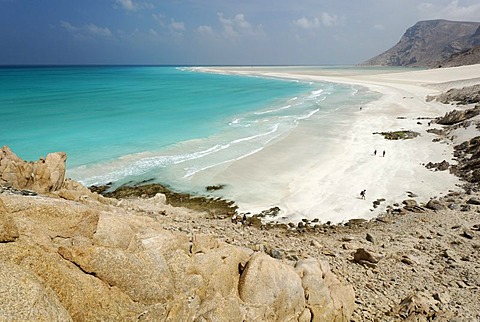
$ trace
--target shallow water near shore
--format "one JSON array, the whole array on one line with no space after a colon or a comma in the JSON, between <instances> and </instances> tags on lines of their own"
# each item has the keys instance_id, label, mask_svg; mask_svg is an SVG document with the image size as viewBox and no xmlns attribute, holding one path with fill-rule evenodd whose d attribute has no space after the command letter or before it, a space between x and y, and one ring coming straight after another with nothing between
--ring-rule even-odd
<instances>
[{"instance_id":1,"label":"shallow water near shore","mask_svg":"<svg viewBox=\"0 0 480 322\"><path fill-rule=\"evenodd\" d=\"M262 152L265 148L286 138L295 130L310 133L312 137L305 136L307 147L313 143L318 157L318 151L324 151L326 156L331 149L328 137L341 135L348 125L348 118L363 105L380 96L361 87L331 83L288 80L264 77L212 74L196 68L162 67L44 67L39 68L6 68L1 70L0 117L7 122L0 130L1 144L9 145L21 158L33 160L54 151L66 151L68 158L66 175L87 185L113 182L117 185L151 179L170 186L174 190L205 194L205 186L213 184L226 184L227 189L215 193L233 198L249 187L259 190L259 185L248 183L270 176L280 192L289 184L290 178L265 172L260 179L243 172L234 175L246 179L242 186L229 186L228 178L218 175L239 161ZM298 155L299 163L310 157L308 147ZM272 197L258 190L257 196Z\"/></svg>"}]
</instances>

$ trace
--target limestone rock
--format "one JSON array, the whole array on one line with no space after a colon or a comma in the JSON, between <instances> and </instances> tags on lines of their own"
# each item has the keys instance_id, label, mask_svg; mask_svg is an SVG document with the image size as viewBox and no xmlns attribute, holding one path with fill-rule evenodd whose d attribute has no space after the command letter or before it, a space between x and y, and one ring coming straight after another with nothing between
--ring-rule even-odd
<instances>
[{"instance_id":1,"label":"limestone rock","mask_svg":"<svg viewBox=\"0 0 480 322\"><path fill-rule=\"evenodd\" d=\"M0 304L0 316L2 320L11 321L72 321L71 317L56 295L51 289L47 288L32 274L19 266L3 260L0 263L0 294L2 294Z\"/></svg>"},{"instance_id":2,"label":"limestone rock","mask_svg":"<svg viewBox=\"0 0 480 322\"><path fill-rule=\"evenodd\" d=\"M295 269L301 278L303 287L305 291L306 302L310 310L313 321L349 321L354 309L355 294L352 286L346 286L342 284L331 271L327 262L321 262L315 259L311 258L299 261L296 265Z\"/></svg>"},{"instance_id":3,"label":"limestone rock","mask_svg":"<svg viewBox=\"0 0 480 322\"><path fill-rule=\"evenodd\" d=\"M8 184L17 189L27 189L32 190L38 193L45 193L58 190L62 185L65 177L66 161L66 154L62 152L48 154L46 158L42 158L36 162L27 162L21 159L5 145L0 151L0 184Z\"/></svg>"},{"instance_id":4,"label":"limestone rock","mask_svg":"<svg viewBox=\"0 0 480 322\"><path fill-rule=\"evenodd\" d=\"M305 297L301 279L293 268L278 261L263 253L255 253L247 264L241 276L238 289L240 297L246 303L251 305L248 310L247 315L247 320L274 320L285 321L297 319L303 311L305 306Z\"/></svg>"}]
</instances>

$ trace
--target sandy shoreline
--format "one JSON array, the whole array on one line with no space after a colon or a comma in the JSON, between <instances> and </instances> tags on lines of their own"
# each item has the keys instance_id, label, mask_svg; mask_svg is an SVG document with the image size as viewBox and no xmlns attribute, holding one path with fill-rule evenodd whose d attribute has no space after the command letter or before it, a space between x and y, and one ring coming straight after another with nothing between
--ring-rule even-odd
<instances>
[{"instance_id":1,"label":"sandy shoreline","mask_svg":"<svg viewBox=\"0 0 480 322\"><path fill-rule=\"evenodd\" d=\"M227 182L232 185L250 182L251 186L245 187L244 192L234 197L241 210L260 211L275 206L279 206L286 221L298 221L304 218L312 219L319 218L321 222L329 221L336 223L353 218L371 218L384 211L386 205L401 202L413 194L418 202L428 201L431 197L440 196L451 190L458 190L459 179L445 171L441 172L429 170L422 165L431 162L452 161L453 146L443 143L432 143L436 135L425 132L429 128L427 119L417 118L433 118L444 114L452 107L436 102L425 102L426 95L439 93L445 87L461 87L466 84L479 83L480 65L453 68L380 74L376 72L346 73L335 74L317 69L295 68L253 67L212 68L207 71L215 72L265 76L314 81L323 81L364 86L383 95L380 99L368 104L345 120L348 130L340 136L329 138L333 150L326 154L315 154L315 141L313 128L299 126L290 135L268 146L260 152L231 164L214 174L214 181ZM418 132L422 135L412 140L390 141L372 132L410 130ZM290 182L287 189L275 189L275 182L283 182ZM385 199L378 208L373 209L373 200ZM359 199L359 194L362 189L367 189L366 200ZM271 198L257 198L258 191L262 191ZM305 158L299 164L298 157ZM376 148L377 155L372 154ZM381 157L385 149L386 155Z\"/></svg>"}]
</instances>

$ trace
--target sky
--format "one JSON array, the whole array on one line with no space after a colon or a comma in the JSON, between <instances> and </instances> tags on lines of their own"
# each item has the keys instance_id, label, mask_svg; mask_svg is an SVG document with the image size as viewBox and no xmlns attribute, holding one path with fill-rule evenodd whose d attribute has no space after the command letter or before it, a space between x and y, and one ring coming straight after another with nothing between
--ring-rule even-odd
<instances>
[{"instance_id":1,"label":"sky","mask_svg":"<svg viewBox=\"0 0 480 322\"><path fill-rule=\"evenodd\" d=\"M388 49L397 43L406 30L420 20L443 19L462 21L480 21L480 2L475 0L361 0L126 0L0 0L0 65L130 64L163 65L331 65L360 63Z\"/></svg>"}]
</instances>

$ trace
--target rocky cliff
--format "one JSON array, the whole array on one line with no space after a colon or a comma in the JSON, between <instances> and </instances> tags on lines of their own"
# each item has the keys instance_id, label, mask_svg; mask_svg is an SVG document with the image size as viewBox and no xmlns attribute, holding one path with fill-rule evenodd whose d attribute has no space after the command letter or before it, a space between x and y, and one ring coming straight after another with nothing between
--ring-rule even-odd
<instances>
[{"instance_id":1,"label":"rocky cliff","mask_svg":"<svg viewBox=\"0 0 480 322\"><path fill-rule=\"evenodd\" d=\"M421 21L408 29L396 45L383 53L361 64L364 65L399 66L422 67L437 67L444 61L453 55L480 45L480 23L476 22L461 22L442 20L431 20L429 21Z\"/></svg>"}]
</instances>

